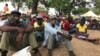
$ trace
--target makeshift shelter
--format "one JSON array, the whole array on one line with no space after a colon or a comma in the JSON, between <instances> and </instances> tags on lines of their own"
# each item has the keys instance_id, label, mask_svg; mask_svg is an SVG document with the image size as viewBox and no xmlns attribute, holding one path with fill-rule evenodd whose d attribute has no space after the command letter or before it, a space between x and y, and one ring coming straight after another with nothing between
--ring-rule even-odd
<instances>
[{"instance_id":1,"label":"makeshift shelter","mask_svg":"<svg viewBox=\"0 0 100 56\"><path fill-rule=\"evenodd\" d=\"M88 12L80 16L89 17L98 17L94 12L90 11L88 11Z\"/></svg>"},{"instance_id":2,"label":"makeshift shelter","mask_svg":"<svg viewBox=\"0 0 100 56\"><path fill-rule=\"evenodd\" d=\"M92 11L88 11L88 12L80 16L89 17L92 19L97 19L98 21L98 16L93 12Z\"/></svg>"}]
</instances>

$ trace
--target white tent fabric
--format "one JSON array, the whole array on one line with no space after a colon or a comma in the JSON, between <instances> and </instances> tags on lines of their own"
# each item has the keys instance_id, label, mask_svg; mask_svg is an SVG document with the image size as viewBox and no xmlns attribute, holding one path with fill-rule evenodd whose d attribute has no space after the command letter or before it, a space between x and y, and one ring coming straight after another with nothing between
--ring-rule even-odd
<instances>
[{"instance_id":1,"label":"white tent fabric","mask_svg":"<svg viewBox=\"0 0 100 56\"><path fill-rule=\"evenodd\" d=\"M86 16L84 17L89 16L94 17L98 17L94 12L90 11L88 11L88 12L80 16Z\"/></svg>"}]
</instances>

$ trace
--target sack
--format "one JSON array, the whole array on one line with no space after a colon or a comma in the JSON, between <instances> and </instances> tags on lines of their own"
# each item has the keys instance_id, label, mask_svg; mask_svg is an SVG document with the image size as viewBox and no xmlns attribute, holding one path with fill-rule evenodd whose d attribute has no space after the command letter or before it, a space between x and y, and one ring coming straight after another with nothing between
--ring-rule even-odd
<instances>
[{"instance_id":1,"label":"sack","mask_svg":"<svg viewBox=\"0 0 100 56\"><path fill-rule=\"evenodd\" d=\"M17 52L13 55L11 56L32 56L30 52L32 49L30 46L27 47Z\"/></svg>"}]
</instances>

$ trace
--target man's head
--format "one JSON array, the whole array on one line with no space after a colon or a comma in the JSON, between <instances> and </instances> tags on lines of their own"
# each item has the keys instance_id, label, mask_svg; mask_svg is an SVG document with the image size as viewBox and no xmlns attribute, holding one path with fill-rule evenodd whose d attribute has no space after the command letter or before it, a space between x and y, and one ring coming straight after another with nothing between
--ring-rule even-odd
<instances>
[{"instance_id":1,"label":"man's head","mask_svg":"<svg viewBox=\"0 0 100 56\"><path fill-rule=\"evenodd\" d=\"M12 19L19 20L21 15L21 13L19 11L15 10L11 12L11 15Z\"/></svg>"},{"instance_id":2,"label":"man's head","mask_svg":"<svg viewBox=\"0 0 100 56\"><path fill-rule=\"evenodd\" d=\"M41 25L42 25L43 19L42 17L38 16L36 18L38 24Z\"/></svg>"},{"instance_id":3,"label":"man's head","mask_svg":"<svg viewBox=\"0 0 100 56\"><path fill-rule=\"evenodd\" d=\"M59 22L61 22L61 18L57 18L57 22L61 23Z\"/></svg>"},{"instance_id":4,"label":"man's head","mask_svg":"<svg viewBox=\"0 0 100 56\"><path fill-rule=\"evenodd\" d=\"M83 26L84 25L86 20L84 16L80 21L80 24Z\"/></svg>"},{"instance_id":5,"label":"man's head","mask_svg":"<svg viewBox=\"0 0 100 56\"><path fill-rule=\"evenodd\" d=\"M8 6L7 2L5 5L6 6Z\"/></svg>"},{"instance_id":6,"label":"man's head","mask_svg":"<svg viewBox=\"0 0 100 56\"><path fill-rule=\"evenodd\" d=\"M53 25L55 25L57 20L57 18L55 17L51 17L50 19L50 23Z\"/></svg>"}]
</instances>

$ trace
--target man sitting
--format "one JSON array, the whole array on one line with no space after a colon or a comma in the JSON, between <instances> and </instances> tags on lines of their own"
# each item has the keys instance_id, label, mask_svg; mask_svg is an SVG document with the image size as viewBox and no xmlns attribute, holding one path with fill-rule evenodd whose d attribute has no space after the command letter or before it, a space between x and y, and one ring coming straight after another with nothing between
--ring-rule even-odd
<instances>
[{"instance_id":1,"label":"man sitting","mask_svg":"<svg viewBox=\"0 0 100 56\"><path fill-rule=\"evenodd\" d=\"M39 54L38 46L33 33L33 28L30 24L26 23L28 24L24 24L20 21L20 17L21 13L15 10L16 11L12 11L11 14L11 18L7 21L5 25L0 27L0 30L3 31L3 35L1 41L0 45L1 43L0 47L2 50L1 54L2 52L1 56L6 56L6 55L9 50L13 51L17 51L26 47L27 46L31 46L37 55Z\"/></svg>"},{"instance_id":2,"label":"man sitting","mask_svg":"<svg viewBox=\"0 0 100 56\"><path fill-rule=\"evenodd\" d=\"M60 26L56 25L56 17L51 17L50 20L50 22L46 23L44 28L45 32L44 34L45 36L45 42L44 40L43 46L45 46L46 44L48 51L48 56L52 56L52 51L54 46L57 45L57 47L59 43L63 40L65 44L66 48L68 48L69 54L69 56L75 56L74 51L73 53L73 49L70 39L72 37L69 37L69 34L65 33L67 32L61 29L60 30Z\"/></svg>"},{"instance_id":3,"label":"man sitting","mask_svg":"<svg viewBox=\"0 0 100 56\"><path fill-rule=\"evenodd\" d=\"M35 34L36 39L39 44L42 42L43 42L44 38L44 28L45 22L44 22L42 17L37 16L36 21L33 26L34 26Z\"/></svg>"}]
</instances>

